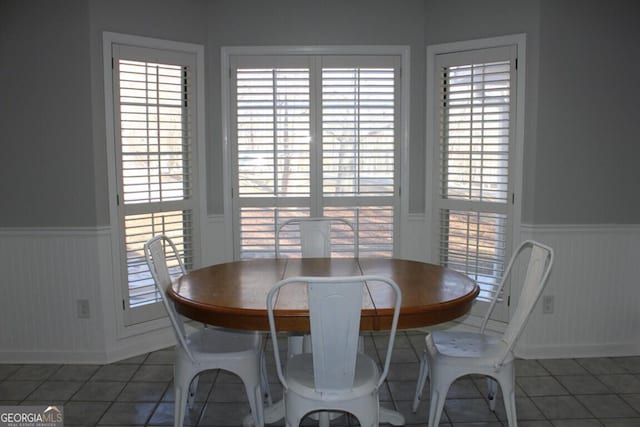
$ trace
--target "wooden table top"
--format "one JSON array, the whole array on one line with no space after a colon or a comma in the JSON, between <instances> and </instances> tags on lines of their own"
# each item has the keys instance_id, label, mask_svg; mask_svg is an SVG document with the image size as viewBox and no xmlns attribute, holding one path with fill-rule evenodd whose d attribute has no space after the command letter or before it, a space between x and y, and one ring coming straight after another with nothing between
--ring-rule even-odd
<instances>
[{"instance_id":1,"label":"wooden table top","mask_svg":"<svg viewBox=\"0 0 640 427\"><path fill-rule=\"evenodd\" d=\"M452 320L466 313L479 292L479 286L465 275L433 264L397 259L373 258L288 258L238 261L214 265L195 270L175 280L168 291L169 297L175 302L176 310L184 316L207 324L238 329L268 331L269 327L266 306L266 294L278 280L295 276L326 276L378 275L392 278L401 289L403 297L398 328L405 329L426 326ZM274 313L279 330L304 332L309 330L309 323L306 291L303 286L288 286L280 290L276 303ZM391 325L393 298L390 290L382 283L366 283L368 291L364 293L361 329L371 331L388 329Z\"/></svg>"}]
</instances>

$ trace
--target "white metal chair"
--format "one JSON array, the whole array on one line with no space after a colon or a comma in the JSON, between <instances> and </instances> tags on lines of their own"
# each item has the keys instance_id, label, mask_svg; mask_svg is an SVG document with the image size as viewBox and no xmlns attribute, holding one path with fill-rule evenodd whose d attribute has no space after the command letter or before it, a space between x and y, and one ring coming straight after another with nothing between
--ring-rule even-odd
<instances>
[{"instance_id":1,"label":"white metal chair","mask_svg":"<svg viewBox=\"0 0 640 427\"><path fill-rule=\"evenodd\" d=\"M416 412L427 375L430 379L430 408L428 422L428 427L434 427L438 425L450 385L457 379L468 374L478 374L488 376L488 395L491 411L495 410L495 399L498 382L502 391L509 427L517 427L515 399L515 380L513 348L546 284L553 262L554 254L551 248L534 241L525 241L517 249L511 259L478 333L470 332L435 331L426 336L426 346L421 362L417 386L412 409ZM529 258L520 297L515 311L502 336L489 336L485 331L490 315L511 272L516 261L525 257L529 252Z\"/></svg>"},{"instance_id":2,"label":"white metal chair","mask_svg":"<svg viewBox=\"0 0 640 427\"><path fill-rule=\"evenodd\" d=\"M292 218L285 221L277 226L275 243L276 247L276 257L281 257L281 246L280 242L282 233L297 225L299 228L299 234L302 257L331 257L331 234L333 226L341 227L349 233L353 235L353 255L357 258L359 254L358 249L358 233L352 222L342 218L322 217L304 217L302 218Z\"/></svg>"},{"instance_id":3,"label":"white metal chair","mask_svg":"<svg viewBox=\"0 0 640 427\"><path fill-rule=\"evenodd\" d=\"M387 278L376 276L353 276L349 277L294 277L277 282L267 295L267 307L277 372L284 389L285 423L287 427L297 427L305 415L318 411L332 411L348 412L354 415L363 427L378 426L379 409L378 390L387 375L394 343L401 300L401 292L396 283ZM282 287L287 285L296 286L307 286L312 346L312 352L294 355L288 359L284 370L281 363L277 338L277 327L274 314L274 299ZM395 294L395 305L384 364L381 372L374 359L358 350L360 319L365 281L386 283Z\"/></svg>"},{"instance_id":4,"label":"white metal chair","mask_svg":"<svg viewBox=\"0 0 640 427\"><path fill-rule=\"evenodd\" d=\"M182 318L175 310L173 303L166 297L166 292L171 283L171 277L167 263L167 258L176 259L181 273L185 272L184 265L173 242L165 235L158 235L147 241L144 246L145 257L151 273L166 309L177 339L175 364L174 369L175 411L174 426L183 426L186 405L192 406L197 387L198 373L212 369L222 369L238 375L244 384L253 417L256 426L264 426L263 407L263 390L268 396L269 392L264 367L262 336L256 332L233 331L221 328L204 328L187 335Z\"/></svg>"},{"instance_id":5,"label":"white metal chair","mask_svg":"<svg viewBox=\"0 0 640 427\"><path fill-rule=\"evenodd\" d=\"M331 236L332 226L341 227L347 232L353 234L353 256L358 258L358 241L356 228L351 222L343 218L321 217L302 217L288 219L277 226L276 233L276 257L281 257L281 251L280 242L282 233L294 233L297 228L301 250L301 257L306 258L331 257ZM288 348L289 356L303 352L310 352L311 343L307 335L295 334L291 334L288 339ZM361 350L365 344L361 339Z\"/></svg>"}]
</instances>

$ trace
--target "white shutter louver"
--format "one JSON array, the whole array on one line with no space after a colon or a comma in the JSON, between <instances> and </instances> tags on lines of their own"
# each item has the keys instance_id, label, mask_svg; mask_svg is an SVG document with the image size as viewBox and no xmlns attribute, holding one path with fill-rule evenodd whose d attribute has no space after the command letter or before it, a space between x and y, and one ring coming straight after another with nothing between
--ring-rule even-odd
<instances>
[{"instance_id":1,"label":"white shutter louver","mask_svg":"<svg viewBox=\"0 0 640 427\"><path fill-rule=\"evenodd\" d=\"M310 104L310 71L306 68L238 68L236 72L236 138L239 221L241 258L249 258L273 256L275 245L275 225L291 217L309 215L310 177L310 135L311 131Z\"/></svg>"},{"instance_id":2,"label":"white shutter louver","mask_svg":"<svg viewBox=\"0 0 640 427\"><path fill-rule=\"evenodd\" d=\"M322 107L323 199L325 204L324 215L344 217L357 224L360 256L392 256L396 174L395 169L396 125L396 68L336 68L332 67L322 69Z\"/></svg>"},{"instance_id":3,"label":"white shutter louver","mask_svg":"<svg viewBox=\"0 0 640 427\"><path fill-rule=\"evenodd\" d=\"M512 122L511 118L512 112L513 59L483 61L464 63L448 62L447 55L440 55L438 70L438 93L440 140L438 207L440 235L439 257L442 264L468 275L479 283L481 289L480 300L488 300L493 296L504 271L507 256L509 212L511 200L510 165L510 151ZM451 58L460 58L454 54Z\"/></svg>"},{"instance_id":4,"label":"white shutter louver","mask_svg":"<svg viewBox=\"0 0 640 427\"><path fill-rule=\"evenodd\" d=\"M238 192L240 197L259 196L309 196L309 138L310 134L309 99L309 69L238 69L237 74L237 118Z\"/></svg>"},{"instance_id":5,"label":"white shutter louver","mask_svg":"<svg viewBox=\"0 0 640 427\"><path fill-rule=\"evenodd\" d=\"M274 256L276 226L289 218L303 216L332 216L344 218L358 225L361 254L391 256L393 252L393 226L395 219L396 194L397 98L397 68L385 66L352 66L350 57L292 56L286 57L255 57L241 56L232 59L234 165L237 193L234 202L240 258ZM353 237L336 228L332 241L335 255L350 253L342 242L353 241ZM281 237L282 254L293 254L300 249L295 236ZM396 60L383 57L365 57L368 63L395 64Z\"/></svg>"},{"instance_id":6,"label":"white shutter louver","mask_svg":"<svg viewBox=\"0 0 640 427\"><path fill-rule=\"evenodd\" d=\"M193 267L193 180L192 95L193 76L191 67L187 66L118 58L116 72L118 95L117 102L119 137L118 154L120 177L119 208L122 216L124 248L126 255L128 300L126 306L128 310L137 309L160 301L144 258L143 244L154 235L165 234L175 242L186 268ZM177 275L177 260L168 260L171 271ZM130 312L127 323L135 323L140 317Z\"/></svg>"},{"instance_id":7,"label":"white shutter louver","mask_svg":"<svg viewBox=\"0 0 640 427\"><path fill-rule=\"evenodd\" d=\"M322 88L323 191L326 196L394 196L395 109L394 86L394 69L330 69L323 69Z\"/></svg>"}]
</instances>

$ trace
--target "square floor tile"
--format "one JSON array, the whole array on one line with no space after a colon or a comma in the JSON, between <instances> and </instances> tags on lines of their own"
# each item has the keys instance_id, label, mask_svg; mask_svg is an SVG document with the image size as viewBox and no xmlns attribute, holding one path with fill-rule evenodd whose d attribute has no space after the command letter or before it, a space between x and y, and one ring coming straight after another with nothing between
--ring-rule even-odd
<instances>
[{"instance_id":1,"label":"square floor tile","mask_svg":"<svg viewBox=\"0 0 640 427\"><path fill-rule=\"evenodd\" d=\"M64 422L65 426L95 426L111 404L110 402L72 402L65 403L64 408Z\"/></svg>"},{"instance_id":2,"label":"square floor tile","mask_svg":"<svg viewBox=\"0 0 640 427\"><path fill-rule=\"evenodd\" d=\"M543 376L550 375L550 372L537 360L533 360L515 359L514 362L516 376Z\"/></svg>"},{"instance_id":3,"label":"square floor tile","mask_svg":"<svg viewBox=\"0 0 640 427\"><path fill-rule=\"evenodd\" d=\"M242 426L244 417L250 413L250 410L248 404L236 403L222 403L208 402L205 407L199 423L200 425L233 427Z\"/></svg>"},{"instance_id":4,"label":"square floor tile","mask_svg":"<svg viewBox=\"0 0 640 427\"><path fill-rule=\"evenodd\" d=\"M483 399L447 399L445 403L445 411L450 421L455 425L458 423L469 422L494 422L498 421L495 413L491 411L487 402Z\"/></svg>"},{"instance_id":5,"label":"square floor tile","mask_svg":"<svg viewBox=\"0 0 640 427\"><path fill-rule=\"evenodd\" d=\"M534 403L545 416L548 420L577 419L586 419L593 418L593 415L573 396L540 396L531 398Z\"/></svg>"},{"instance_id":6,"label":"square floor tile","mask_svg":"<svg viewBox=\"0 0 640 427\"><path fill-rule=\"evenodd\" d=\"M597 378L601 381L611 390L615 393L640 393L640 378L638 375L630 374L614 374L610 375L598 375Z\"/></svg>"},{"instance_id":7,"label":"square floor tile","mask_svg":"<svg viewBox=\"0 0 640 427\"><path fill-rule=\"evenodd\" d=\"M98 425L144 425L151 416L156 405L152 403L141 403L119 402L114 402L109 408L99 421Z\"/></svg>"},{"instance_id":8,"label":"square floor tile","mask_svg":"<svg viewBox=\"0 0 640 427\"><path fill-rule=\"evenodd\" d=\"M0 365L0 380L2 380L10 376L16 372L21 366L22 365L8 364L3 364L5 365Z\"/></svg>"},{"instance_id":9,"label":"square floor tile","mask_svg":"<svg viewBox=\"0 0 640 427\"><path fill-rule=\"evenodd\" d=\"M560 395L567 395L569 393L555 377L549 376L538 376L534 377L518 377L516 381L519 387L529 396Z\"/></svg>"},{"instance_id":10,"label":"square floor tile","mask_svg":"<svg viewBox=\"0 0 640 427\"><path fill-rule=\"evenodd\" d=\"M543 420L528 420L522 421L518 420L518 426L521 427L553 427L553 426L549 421Z\"/></svg>"},{"instance_id":11,"label":"square floor tile","mask_svg":"<svg viewBox=\"0 0 640 427\"><path fill-rule=\"evenodd\" d=\"M618 396L610 394L608 395L579 395L575 397L596 417L602 418L628 417L638 415L637 411L633 409L630 405Z\"/></svg>"},{"instance_id":12,"label":"square floor tile","mask_svg":"<svg viewBox=\"0 0 640 427\"><path fill-rule=\"evenodd\" d=\"M544 416L530 398L526 397L516 397L516 412L518 421L531 420L531 421L544 420ZM501 397L496 403L496 414L499 419L506 422L507 419L503 400Z\"/></svg>"},{"instance_id":13,"label":"square floor tile","mask_svg":"<svg viewBox=\"0 0 640 427\"><path fill-rule=\"evenodd\" d=\"M391 394L394 400L399 401L413 401L414 395L415 395L416 383L415 381L388 381L387 383ZM426 386L423 394L426 400L428 394L428 389ZM381 390L381 396L383 391Z\"/></svg>"},{"instance_id":14,"label":"square floor tile","mask_svg":"<svg viewBox=\"0 0 640 427\"><path fill-rule=\"evenodd\" d=\"M538 362L553 375L571 375L588 374L587 370L584 368L573 359L545 359Z\"/></svg>"},{"instance_id":15,"label":"square floor tile","mask_svg":"<svg viewBox=\"0 0 640 427\"><path fill-rule=\"evenodd\" d=\"M604 419L600 420L602 424L606 427L638 427L640 424L640 418L629 418L625 419L621 418L616 418L614 419Z\"/></svg>"},{"instance_id":16,"label":"square floor tile","mask_svg":"<svg viewBox=\"0 0 640 427\"><path fill-rule=\"evenodd\" d=\"M22 366L7 377L8 380L23 381L42 381L47 379L57 371L60 367L60 365L47 365L36 364L32 365L26 365Z\"/></svg>"},{"instance_id":17,"label":"square floor tile","mask_svg":"<svg viewBox=\"0 0 640 427\"><path fill-rule=\"evenodd\" d=\"M92 381L129 381L132 377L138 368L138 365L119 365L114 364L110 365L101 366L90 379Z\"/></svg>"},{"instance_id":18,"label":"square floor tile","mask_svg":"<svg viewBox=\"0 0 640 427\"><path fill-rule=\"evenodd\" d=\"M593 374L616 374L629 373L624 367L617 363L611 358L586 358L584 359L576 359L576 361L590 373Z\"/></svg>"},{"instance_id":19,"label":"square floor tile","mask_svg":"<svg viewBox=\"0 0 640 427\"><path fill-rule=\"evenodd\" d=\"M167 390L168 386L168 383L154 382L129 382L124 388L117 398L118 401L135 402L156 402L160 400Z\"/></svg>"},{"instance_id":20,"label":"square floor tile","mask_svg":"<svg viewBox=\"0 0 640 427\"><path fill-rule=\"evenodd\" d=\"M39 386L36 390L27 397L27 400L32 401L67 401L81 388L84 383L75 381L46 381Z\"/></svg>"},{"instance_id":21,"label":"square floor tile","mask_svg":"<svg viewBox=\"0 0 640 427\"><path fill-rule=\"evenodd\" d=\"M391 358L391 363L396 364L405 364L409 363L413 364L418 365L419 359L415 352L412 348L394 348ZM384 348L383 350L383 356L384 358ZM417 373L417 369L415 372Z\"/></svg>"},{"instance_id":22,"label":"square floor tile","mask_svg":"<svg viewBox=\"0 0 640 427\"><path fill-rule=\"evenodd\" d=\"M622 394L621 397L624 400L631 406L640 414L640 394Z\"/></svg>"},{"instance_id":23,"label":"square floor tile","mask_svg":"<svg viewBox=\"0 0 640 427\"><path fill-rule=\"evenodd\" d=\"M4 381L0 383L0 399L4 400L15 401L20 401L24 399L31 393L40 385L40 381Z\"/></svg>"},{"instance_id":24,"label":"square floor tile","mask_svg":"<svg viewBox=\"0 0 640 427\"><path fill-rule=\"evenodd\" d=\"M616 364L626 369L629 373L633 373L640 374L640 356L631 356L629 357L617 357L612 359Z\"/></svg>"},{"instance_id":25,"label":"square floor tile","mask_svg":"<svg viewBox=\"0 0 640 427\"><path fill-rule=\"evenodd\" d=\"M173 378L173 366L169 365L141 365L133 377L131 381L152 382L170 382Z\"/></svg>"},{"instance_id":26,"label":"square floor tile","mask_svg":"<svg viewBox=\"0 0 640 427\"><path fill-rule=\"evenodd\" d=\"M248 400L245 388L243 384L230 383L226 383L223 387L219 386L218 387L214 386L209 396L208 401L221 403L222 402L247 402L248 405Z\"/></svg>"},{"instance_id":27,"label":"square floor tile","mask_svg":"<svg viewBox=\"0 0 640 427\"><path fill-rule=\"evenodd\" d=\"M95 374L97 370L101 368L101 365L64 365L51 376L49 380L62 381L85 381L91 378Z\"/></svg>"},{"instance_id":28,"label":"square floor tile","mask_svg":"<svg viewBox=\"0 0 640 427\"><path fill-rule=\"evenodd\" d=\"M417 381L418 374L419 370L419 363L397 363L399 364L392 363L389 368L387 379L389 380L404 381Z\"/></svg>"},{"instance_id":29,"label":"square floor tile","mask_svg":"<svg viewBox=\"0 0 640 427\"><path fill-rule=\"evenodd\" d=\"M556 427L601 427L602 425L599 420L593 419L571 419L567 420L552 420L553 426Z\"/></svg>"},{"instance_id":30,"label":"square floor tile","mask_svg":"<svg viewBox=\"0 0 640 427\"><path fill-rule=\"evenodd\" d=\"M146 359L148 355L148 353L147 353L140 355L118 361L113 364L128 364L139 365L143 363Z\"/></svg>"},{"instance_id":31,"label":"square floor tile","mask_svg":"<svg viewBox=\"0 0 640 427\"><path fill-rule=\"evenodd\" d=\"M114 401L125 386L126 382L95 381L97 382L88 382L81 387L72 398L72 400L89 402L96 401Z\"/></svg>"},{"instance_id":32,"label":"square floor tile","mask_svg":"<svg viewBox=\"0 0 640 427\"><path fill-rule=\"evenodd\" d=\"M482 394L480 392L475 383L470 376L466 376L458 379L452 383L447 393L447 398L481 398Z\"/></svg>"},{"instance_id":33,"label":"square floor tile","mask_svg":"<svg viewBox=\"0 0 640 427\"><path fill-rule=\"evenodd\" d=\"M572 394L606 394L611 392L607 386L595 377L591 375L562 375L555 378Z\"/></svg>"},{"instance_id":34,"label":"square floor tile","mask_svg":"<svg viewBox=\"0 0 640 427\"><path fill-rule=\"evenodd\" d=\"M161 350L150 353L146 359L144 363L145 365L150 364L164 364L173 365L175 358L175 353L174 349L167 349L165 350Z\"/></svg>"}]
</instances>

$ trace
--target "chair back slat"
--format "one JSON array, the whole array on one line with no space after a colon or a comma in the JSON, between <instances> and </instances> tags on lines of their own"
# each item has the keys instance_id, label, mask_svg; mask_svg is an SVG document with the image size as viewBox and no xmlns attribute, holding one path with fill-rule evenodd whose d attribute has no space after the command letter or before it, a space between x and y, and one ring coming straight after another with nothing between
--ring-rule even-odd
<instances>
[{"instance_id":1,"label":"chair back slat","mask_svg":"<svg viewBox=\"0 0 640 427\"><path fill-rule=\"evenodd\" d=\"M318 257L330 257L331 253L331 235L331 222L328 220L319 220L315 221L302 221L300 224L301 248L301 253L303 258Z\"/></svg>"},{"instance_id":2,"label":"chair back slat","mask_svg":"<svg viewBox=\"0 0 640 427\"><path fill-rule=\"evenodd\" d=\"M513 344L520 334L523 328L542 292L546 283L546 279L550 270L550 250L538 244L531 244L531 251L520 296L515 310L503 335L503 340L509 344Z\"/></svg>"},{"instance_id":3,"label":"chair back slat","mask_svg":"<svg viewBox=\"0 0 640 427\"><path fill-rule=\"evenodd\" d=\"M175 244L165 235L158 235L147 241L144 246L144 250L146 261L169 318L175 333L177 341L181 345L192 361L195 361L194 357L186 342L186 330L181 316L176 312L173 302L169 300L166 294L172 280L167 261L168 258L176 260L178 264L181 274L185 274L185 268Z\"/></svg>"},{"instance_id":4,"label":"chair back slat","mask_svg":"<svg viewBox=\"0 0 640 427\"><path fill-rule=\"evenodd\" d=\"M515 265L526 262L527 252L529 257L525 274L523 278L521 292L502 338L506 345L503 352L498 358L496 366L500 366L512 350L545 286L552 267L554 255L553 249L536 241L528 240L521 243L512 255L499 286L480 327L480 332L484 333L493 310L508 280L513 280L512 272Z\"/></svg>"},{"instance_id":5,"label":"chair back slat","mask_svg":"<svg viewBox=\"0 0 640 427\"><path fill-rule=\"evenodd\" d=\"M282 256L281 237L285 243L287 239L291 240L291 234L295 235L295 225L299 233L300 253L303 258L322 257L331 257L332 249L332 237L338 237L340 242L338 246L341 248L346 247L345 243L347 236L352 236L352 242L348 246L353 246L353 255L356 259L359 255L358 231L357 222L355 225L346 219L334 217L304 217L300 218L291 218L276 226L275 247L276 257Z\"/></svg>"},{"instance_id":6,"label":"chair back slat","mask_svg":"<svg viewBox=\"0 0 640 427\"><path fill-rule=\"evenodd\" d=\"M353 386L358 351L360 324L364 287L365 283L380 282L389 286L395 298L393 302L393 315L383 366L376 387L380 387L388 374L402 301L402 293L397 284L389 278L373 275L340 277L311 277L307 276L291 277L277 282L267 294L266 302L277 375L284 387L288 387L281 362L278 340L275 303L282 287L289 285L294 286L307 286L311 332L314 384L315 390L328 393L343 391Z\"/></svg>"},{"instance_id":7,"label":"chair back slat","mask_svg":"<svg viewBox=\"0 0 640 427\"><path fill-rule=\"evenodd\" d=\"M363 283L356 281L342 283L319 283L309 282L308 289L314 376L316 390L320 392L327 392L348 389L353 386L358 345Z\"/></svg>"}]
</instances>

